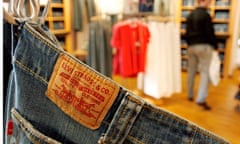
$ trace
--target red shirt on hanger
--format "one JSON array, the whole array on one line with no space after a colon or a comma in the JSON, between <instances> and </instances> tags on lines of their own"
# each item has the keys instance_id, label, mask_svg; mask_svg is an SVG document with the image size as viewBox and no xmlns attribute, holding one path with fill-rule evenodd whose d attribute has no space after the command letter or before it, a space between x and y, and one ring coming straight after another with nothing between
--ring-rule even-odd
<instances>
[{"instance_id":1,"label":"red shirt on hanger","mask_svg":"<svg viewBox=\"0 0 240 144\"><path fill-rule=\"evenodd\" d=\"M132 22L128 22L124 22L118 23L114 25L112 39L111 38L111 43L112 47L116 48L116 54L114 55L113 62L113 73L116 74L126 77L136 76L138 72L144 72L145 66L145 60L147 49L147 45L149 41L150 34L147 26L141 22L139 21Z\"/></svg>"}]
</instances>

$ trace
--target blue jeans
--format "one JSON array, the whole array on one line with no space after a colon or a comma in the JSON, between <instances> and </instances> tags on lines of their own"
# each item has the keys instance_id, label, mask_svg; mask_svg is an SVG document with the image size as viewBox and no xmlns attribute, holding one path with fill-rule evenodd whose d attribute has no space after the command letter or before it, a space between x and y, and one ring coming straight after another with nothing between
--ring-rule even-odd
<instances>
[{"instance_id":1,"label":"blue jeans","mask_svg":"<svg viewBox=\"0 0 240 144\"><path fill-rule=\"evenodd\" d=\"M9 141L16 142L21 144L40 143L56 144L60 143L69 144L121 143L130 144L140 143L153 144L162 144L207 143L218 144L229 143L223 139L213 134L184 119L162 109L149 104L139 97L130 92L110 79L100 74L67 53L58 48L57 44L50 36L45 34L45 31L41 27L26 23L22 29L22 33L14 53L13 64L14 69L9 83L8 102L6 117L8 125L11 120L14 122L13 132L5 135L5 144L10 143Z\"/></svg>"}]
</instances>

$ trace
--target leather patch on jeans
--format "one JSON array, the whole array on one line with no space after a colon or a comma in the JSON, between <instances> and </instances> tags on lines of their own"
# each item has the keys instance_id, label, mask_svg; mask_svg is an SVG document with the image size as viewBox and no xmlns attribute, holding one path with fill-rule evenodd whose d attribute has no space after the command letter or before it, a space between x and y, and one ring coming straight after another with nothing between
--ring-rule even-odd
<instances>
[{"instance_id":1,"label":"leather patch on jeans","mask_svg":"<svg viewBox=\"0 0 240 144\"><path fill-rule=\"evenodd\" d=\"M48 87L46 94L60 109L75 120L88 128L92 129L96 129L100 127L101 123L112 105L118 94L119 90L119 86L115 83L110 81L109 79L105 78L89 68L81 64L74 60L70 57L66 55L60 55L55 66L49 82Z\"/></svg>"}]
</instances>

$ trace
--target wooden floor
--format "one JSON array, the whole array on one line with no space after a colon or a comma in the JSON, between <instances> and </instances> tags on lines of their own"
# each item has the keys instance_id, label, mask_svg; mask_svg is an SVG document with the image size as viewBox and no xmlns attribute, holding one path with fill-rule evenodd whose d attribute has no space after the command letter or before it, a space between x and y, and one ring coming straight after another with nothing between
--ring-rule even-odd
<instances>
[{"instance_id":1,"label":"wooden floor","mask_svg":"<svg viewBox=\"0 0 240 144\"><path fill-rule=\"evenodd\" d=\"M234 74L232 78L221 80L220 84L216 87L210 86L209 95L207 101L212 107L211 111L206 111L201 108L194 103L196 102L191 102L187 100L186 95L186 73L182 73L182 93L174 94L169 98L159 99L155 99L149 96L145 95L137 90L136 89L136 79L132 78L124 79L115 75L113 79L143 98L147 101L153 104L166 109L181 116L206 129L224 138L233 144L240 144L240 112L237 112L235 109L237 102L234 98L234 96L238 89L238 83L240 83L240 70L237 70ZM200 80L198 76L196 83ZM197 87L195 91L197 91Z\"/></svg>"}]
</instances>

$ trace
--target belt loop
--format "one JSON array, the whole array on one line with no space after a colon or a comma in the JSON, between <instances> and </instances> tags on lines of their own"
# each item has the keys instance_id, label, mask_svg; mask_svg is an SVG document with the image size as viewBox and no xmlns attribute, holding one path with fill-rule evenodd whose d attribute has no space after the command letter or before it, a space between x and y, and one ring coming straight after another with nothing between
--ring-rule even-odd
<instances>
[{"instance_id":1,"label":"belt loop","mask_svg":"<svg viewBox=\"0 0 240 144\"><path fill-rule=\"evenodd\" d=\"M129 93L127 92L120 105L109 127L104 136L102 136L99 140L99 144L117 143L119 144L123 143L127 136L135 121L142 109L145 102L140 98L131 93Z\"/></svg>"}]
</instances>

